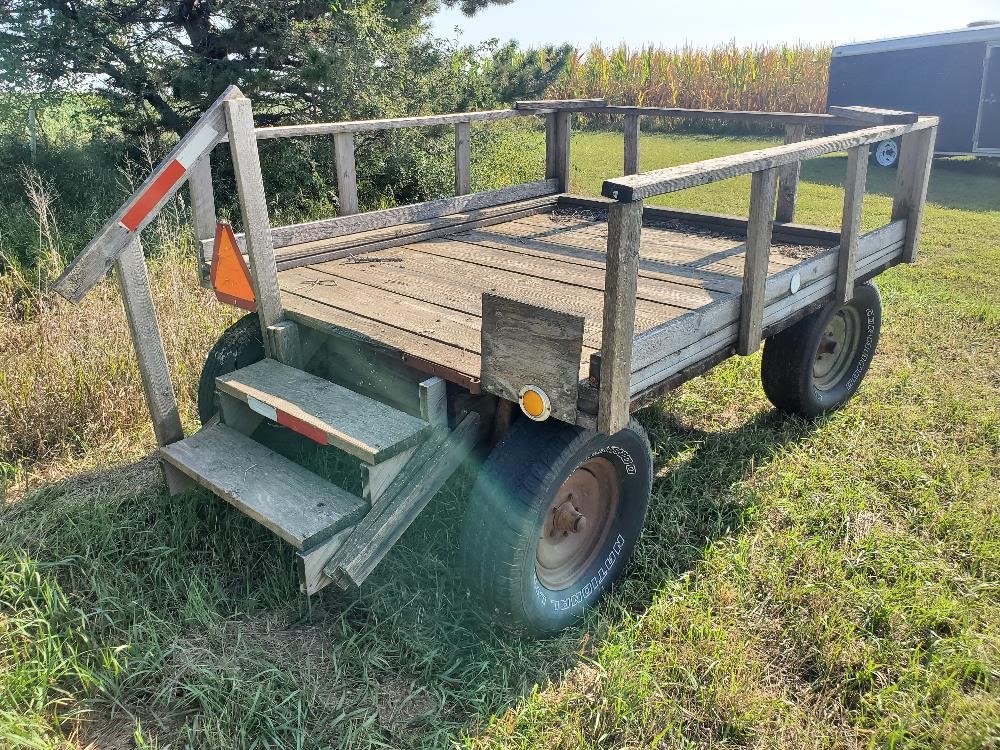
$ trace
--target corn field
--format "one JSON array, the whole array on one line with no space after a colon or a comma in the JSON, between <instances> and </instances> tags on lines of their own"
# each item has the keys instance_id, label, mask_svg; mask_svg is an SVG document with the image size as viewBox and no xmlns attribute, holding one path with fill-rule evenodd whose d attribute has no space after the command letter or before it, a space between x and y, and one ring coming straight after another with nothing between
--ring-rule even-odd
<instances>
[{"instance_id":1,"label":"corn field","mask_svg":"<svg viewBox=\"0 0 1000 750\"><path fill-rule=\"evenodd\" d=\"M742 48L732 45L706 49L687 47L672 50L650 47L634 49L624 45L608 50L596 45L585 51L577 50L562 76L548 94L558 98L581 98L602 97L615 104L628 105L739 110L825 112L831 48L804 45Z\"/></svg>"}]
</instances>

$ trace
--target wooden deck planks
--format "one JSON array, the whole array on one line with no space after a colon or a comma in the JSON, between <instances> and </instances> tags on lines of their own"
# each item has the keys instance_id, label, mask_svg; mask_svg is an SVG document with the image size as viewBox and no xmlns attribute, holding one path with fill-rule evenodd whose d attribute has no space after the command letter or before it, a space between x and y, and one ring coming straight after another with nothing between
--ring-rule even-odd
<instances>
[{"instance_id":1,"label":"wooden deck planks","mask_svg":"<svg viewBox=\"0 0 1000 750\"><path fill-rule=\"evenodd\" d=\"M585 288L547 279L533 277L421 252L422 245L372 253L370 260L383 260L387 262L361 263L335 261L282 272L282 287L322 303L361 313L374 319L390 320L422 335L437 337L443 321L459 328L441 331L447 342L478 352L468 341L478 336L482 293L494 293L515 297L533 304L559 308L585 317L585 344L596 349L600 346L603 289ZM637 329L644 330L686 313L688 309L644 300L638 307ZM403 263L392 262L391 258L405 258Z\"/></svg>"},{"instance_id":2,"label":"wooden deck planks","mask_svg":"<svg viewBox=\"0 0 1000 750\"><path fill-rule=\"evenodd\" d=\"M479 353L441 342L413 332L399 326L354 314L284 290L286 316L297 322L335 335L355 337L379 349L405 355L436 365L442 376L448 375L458 383L461 378L474 379L479 378L480 362Z\"/></svg>"},{"instance_id":3,"label":"wooden deck planks","mask_svg":"<svg viewBox=\"0 0 1000 750\"><path fill-rule=\"evenodd\" d=\"M539 279L551 279L565 284L582 287L600 292L604 291L604 264L585 265L569 262L558 254L550 254L546 258L520 252L517 244L487 243L480 244L469 241L452 241L448 242L426 242L413 246L414 251L508 271ZM663 304L686 309L697 309L720 296L703 290L677 286L663 280L643 277L638 290L640 300Z\"/></svg>"},{"instance_id":4,"label":"wooden deck planks","mask_svg":"<svg viewBox=\"0 0 1000 750\"><path fill-rule=\"evenodd\" d=\"M605 269L606 250L565 245L506 235L492 232L492 226L482 229L475 229L455 234L450 238L488 247L500 248L537 257L600 268ZM695 294L699 289L714 295L739 293L741 282L737 276L715 273L647 258L640 258L640 276L665 282L678 294Z\"/></svg>"},{"instance_id":5,"label":"wooden deck planks","mask_svg":"<svg viewBox=\"0 0 1000 750\"><path fill-rule=\"evenodd\" d=\"M588 375L590 357L602 344L607 224L588 220L554 221L545 214L519 216L484 227L456 226L451 234L369 252L355 258L336 258L280 271L279 282L293 320L335 331L347 331L467 378L479 378L483 293L497 294L584 317L584 340L580 376ZM686 314L739 295L746 245L734 239L644 226L638 276L635 333L640 334ZM781 272L797 261L782 258L768 267L770 273Z\"/></svg>"},{"instance_id":6,"label":"wooden deck planks","mask_svg":"<svg viewBox=\"0 0 1000 750\"><path fill-rule=\"evenodd\" d=\"M551 195L543 198L442 217L437 219L357 233L341 237L292 245L278 251L278 270L355 255L371 251L448 235L461 230L481 227L537 212L551 210L553 204ZM212 250L202 245L206 252Z\"/></svg>"},{"instance_id":7,"label":"wooden deck planks","mask_svg":"<svg viewBox=\"0 0 1000 750\"><path fill-rule=\"evenodd\" d=\"M282 289L335 309L376 321L390 321L394 326L421 336L473 352L479 352L479 316L453 308L417 299L356 282L346 277L332 275L316 268L302 267L280 273Z\"/></svg>"},{"instance_id":8,"label":"wooden deck planks","mask_svg":"<svg viewBox=\"0 0 1000 750\"><path fill-rule=\"evenodd\" d=\"M453 278L436 280L429 274L416 274L411 278L391 269L383 276L385 264L359 264L340 262L341 276L316 267L303 267L281 272L279 278L282 290L288 301L289 317L306 325L327 324L327 328L338 332L351 331L415 357L421 358L472 378L478 378L480 373L480 342L482 286L463 287ZM600 346L600 309L591 311L580 370L586 376L589 358ZM641 318L643 331L656 325L654 318ZM368 275L367 284L355 281L345 274ZM551 299L541 295L523 294L543 302ZM677 308L676 314L687 312Z\"/></svg>"},{"instance_id":9,"label":"wooden deck planks","mask_svg":"<svg viewBox=\"0 0 1000 750\"><path fill-rule=\"evenodd\" d=\"M642 247L643 253L649 248L676 250L678 257L710 258L722 260L742 257L745 250L745 241L738 236L722 236L701 230L692 226L688 232L647 223L643 225ZM574 220L564 215L545 214L532 216L512 217L511 224L558 230L560 238L565 233L568 237L596 235L606 242L608 231L608 222L582 218ZM782 265L795 264L795 259L778 256L774 261ZM740 267L739 263L734 263L734 267Z\"/></svg>"},{"instance_id":10,"label":"wooden deck planks","mask_svg":"<svg viewBox=\"0 0 1000 750\"><path fill-rule=\"evenodd\" d=\"M653 227L643 227L641 257L684 267L694 268L721 276L738 277L742 272L745 243L732 239L692 236ZM554 244L593 249L604 249L607 241L606 223L585 221L577 224L562 224L547 217L543 219L548 225L532 221L535 217L530 216L501 225L491 226L490 231L516 237L523 237ZM776 254L769 264L770 272L777 272L797 262Z\"/></svg>"}]
</instances>

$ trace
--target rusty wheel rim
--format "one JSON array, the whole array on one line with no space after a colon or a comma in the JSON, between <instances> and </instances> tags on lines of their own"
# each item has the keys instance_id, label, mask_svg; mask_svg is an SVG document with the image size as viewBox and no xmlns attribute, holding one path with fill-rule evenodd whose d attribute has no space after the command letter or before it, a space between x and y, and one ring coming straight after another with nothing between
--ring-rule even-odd
<instances>
[{"instance_id":1,"label":"rusty wheel rim","mask_svg":"<svg viewBox=\"0 0 1000 750\"><path fill-rule=\"evenodd\" d=\"M849 370L861 338L861 319L854 307L844 306L831 319L821 338L819 347L813 364L813 376L815 387L824 392L838 386Z\"/></svg>"},{"instance_id":2,"label":"rusty wheel rim","mask_svg":"<svg viewBox=\"0 0 1000 750\"><path fill-rule=\"evenodd\" d=\"M556 493L547 511L536 550L536 573L540 583L550 590L562 590L573 584L587 571L604 544L616 517L619 500L619 490L616 472L613 465L605 458L592 458L585 462L570 475Z\"/></svg>"}]
</instances>

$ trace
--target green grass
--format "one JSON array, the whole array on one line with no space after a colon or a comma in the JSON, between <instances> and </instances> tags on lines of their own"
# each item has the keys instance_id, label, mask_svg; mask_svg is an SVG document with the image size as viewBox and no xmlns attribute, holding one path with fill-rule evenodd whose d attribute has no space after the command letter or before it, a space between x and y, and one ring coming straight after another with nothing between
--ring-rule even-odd
<instances>
[{"instance_id":1,"label":"green grass","mask_svg":"<svg viewBox=\"0 0 1000 750\"><path fill-rule=\"evenodd\" d=\"M309 602L297 594L288 547L205 491L170 499L148 454L149 435L89 437L88 448L47 466L44 483L23 474L28 492L13 488L0 518L0 746L263 748L382 747L793 747L994 748L1000 745L1000 424L997 371L1000 354L1000 170L997 163L950 160L936 163L919 262L880 276L886 315L880 352L857 397L842 411L812 424L774 414L758 385L759 357L732 360L639 414L651 435L658 470L647 526L628 577L591 618L559 637L538 643L519 639L480 619L456 575L456 539L471 472L456 477L357 595L326 592ZM833 155L805 166L798 220L838 226L845 158ZM585 133L574 136L574 189L592 192L620 170L620 136ZM650 137L643 140L643 167L652 168L756 147L760 141L692 137ZM750 182L739 179L671 196L665 203L739 214L746 210ZM864 224L875 226L888 216L893 173L872 170Z\"/></svg>"}]
</instances>

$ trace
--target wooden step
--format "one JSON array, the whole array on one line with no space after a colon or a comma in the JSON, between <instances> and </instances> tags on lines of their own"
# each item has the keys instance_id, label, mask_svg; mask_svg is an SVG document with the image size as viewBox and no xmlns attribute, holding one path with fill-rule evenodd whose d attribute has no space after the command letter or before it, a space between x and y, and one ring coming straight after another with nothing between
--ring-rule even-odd
<instances>
[{"instance_id":1,"label":"wooden step","mask_svg":"<svg viewBox=\"0 0 1000 750\"><path fill-rule=\"evenodd\" d=\"M476 412L468 412L451 433L445 428L437 428L390 484L384 496L370 513L353 528L346 540L323 567L323 575L313 586L317 590L332 580L345 589L360 586L468 455L481 435L481 416ZM304 568L308 570L310 562L308 553L299 553Z\"/></svg>"},{"instance_id":2,"label":"wooden step","mask_svg":"<svg viewBox=\"0 0 1000 750\"><path fill-rule=\"evenodd\" d=\"M267 359L217 379L217 387L223 392L243 401L253 410L321 444L334 446L370 464L379 463L419 443L430 427L425 421L336 384L273 360Z\"/></svg>"},{"instance_id":3,"label":"wooden step","mask_svg":"<svg viewBox=\"0 0 1000 750\"><path fill-rule=\"evenodd\" d=\"M308 548L322 542L357 522L367 513L368 505L362 500L255 441L251 438L222 424L216 424L204 428L193 436L159 449L164 460L229 502L299 549Z\"/></svg>"}]
</instances>

